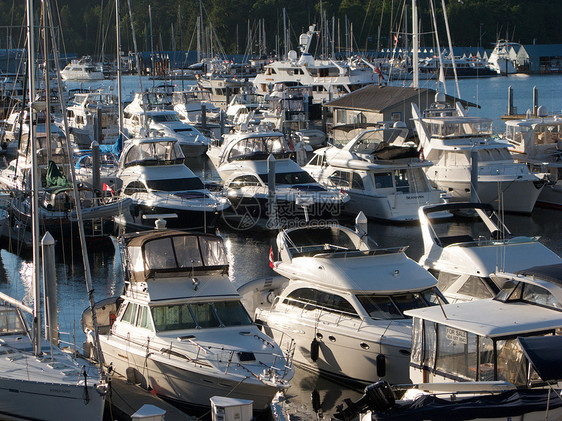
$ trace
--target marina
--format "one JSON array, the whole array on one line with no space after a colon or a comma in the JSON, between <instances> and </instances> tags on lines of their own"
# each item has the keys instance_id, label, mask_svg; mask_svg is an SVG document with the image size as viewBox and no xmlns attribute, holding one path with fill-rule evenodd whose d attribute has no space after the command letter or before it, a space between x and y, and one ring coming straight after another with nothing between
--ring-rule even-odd
<instances>
[{"instance_id":1,"label":"marina","mask_svg":"<svg viewBox=\"0 0 562 421\"><path fill-rule=\"evenodd\" d=\"M26 77L13 77L14 98L4 98L0 174L0 418L21 419L147 420L277 421L312 420L562 420L562 317L562 173L562 75L557 74L558 48L497 40L493 51L482 49L482 22L478 47L453 48L446 8L442 6L449 47L426 49L416 0L412 0L410 31L406 3L402 7L404 27L389 33L393 48L367 54L354 54L353 27L345 16L345 55L340 44L339 23L321 11L320 25L307 25L291 50L285 8L278 22L276 53L267 53L265 20L258 23L260 58L245 56L242 63L227 59L213 26L205 27L202 2L197 20L197 58L171 70L177 56L164 54L162 37L155 51L150 5L150 54L138 51L132 8L128 5L134 53L122 54L120 2L115 1L115 54L77 59L60 51L48 0L41 4L42 31L36 30L34 0L26 0ZM144 27L145 47L148 51L148 26ZM430 3L436 37L437 18Z\"/></svg>"}]
</instances>

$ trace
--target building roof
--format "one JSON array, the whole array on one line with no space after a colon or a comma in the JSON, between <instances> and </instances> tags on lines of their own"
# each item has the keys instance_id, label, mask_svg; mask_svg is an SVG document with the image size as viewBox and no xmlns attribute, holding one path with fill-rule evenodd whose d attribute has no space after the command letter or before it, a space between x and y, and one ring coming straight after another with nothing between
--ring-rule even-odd
<instances>
[{"instance_id":1,"label":"building roof","mask_svg":"<svg viewBox=\"0 0 562 421\"><path fill-rule=\"evenodd\" d=\"M405 103L418 102L418 98L434 98L437 91L427 88L421 88L417 89L408 87L369 85L365 87L325 104L326 107L336 108L341 108L382 112L389 110L397 105ZM463 106L478 107L478 105L470 102L458 99L452 96L446 95L446 101L450 103L460 102Z\"/></svg>"},{"instance_id":2,"label":"building roof","mask_svg":"<svg viewBox=\"0 0 562 421\"><path fill-rule=\"evenodd\" d=\"M523 53L523 51L530 57L543 57L562 56L562 44L525 44L527 45L522 45L519 51L519 55Z\"/></svg>"}]
</instances>

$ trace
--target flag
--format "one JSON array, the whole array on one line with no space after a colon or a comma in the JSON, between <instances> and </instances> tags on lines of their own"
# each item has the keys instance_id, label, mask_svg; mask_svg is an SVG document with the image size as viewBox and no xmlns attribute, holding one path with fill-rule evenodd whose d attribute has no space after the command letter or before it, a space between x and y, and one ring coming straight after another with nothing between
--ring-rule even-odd
<instances>
[{"instance_id":1,"label":"flag","mask_svg":"<svg viewBox=\"0 0 562 421\"><path fill-rule=\"evenodd\" d=\"M419 153L419 157L420 161L424 162L425 161L424 150L423 152L423 147L420 147Z\"/></svg>"},{"instance_id":2,"label":"flag","mask_svg":"<svg viewBox=\"0 0 562 421\"><path fill-rule=\"evenodd\" d=\"M105 192L109 192L112 196L114 193L114 192L108 184L104 183L103 182L102 190Z\"/></svg>"},{"instance_id":3,"label":"flag","mask_svg":"<svg viewBox=\"0 0 562 421\"><path fill-rule=\"evenodd\" d=\"M394 42L396 46L398 43L398 38L396 34L394 34Z\"/></svg>"},{"instance_id":4,"label":"flag","mask_svg":"<svg viewBox=\"0 0 562 421\"><path fill-rule=\"evenodd\" d=\"M273 252L272 247L270 247L269 256L269 265L273 270L274 266L274 256Z\"/></svg>"},{"instance_id":5,"label":"flag","mask_svg":"<svg viewBox=\"0 0 562 421\"><path fill-rule=\"evenodd\" d=\"M384 75L378 66L379 65L375 65L374 71L383 79L381 80L385 80L385 76Z\"/></svg>"}]
</instances>

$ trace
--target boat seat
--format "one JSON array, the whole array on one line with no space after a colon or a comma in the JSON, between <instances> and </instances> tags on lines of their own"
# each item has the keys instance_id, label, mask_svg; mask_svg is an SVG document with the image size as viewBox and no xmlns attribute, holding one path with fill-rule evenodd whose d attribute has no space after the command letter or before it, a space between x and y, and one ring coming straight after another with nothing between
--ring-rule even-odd
<instances>
[{"instance_id":1,"label":"boat seat","mask_svg":"<svg viewBox=\"0 0 562 421\"><path fill-rule=\"evenodd\" d=\"M473 242L474 240L471 236L467 235L458 235L456 236L438 237L438 240L442 246L443 247L445 247L452 244L460 243Z\"/></svg>"}]
</instances>

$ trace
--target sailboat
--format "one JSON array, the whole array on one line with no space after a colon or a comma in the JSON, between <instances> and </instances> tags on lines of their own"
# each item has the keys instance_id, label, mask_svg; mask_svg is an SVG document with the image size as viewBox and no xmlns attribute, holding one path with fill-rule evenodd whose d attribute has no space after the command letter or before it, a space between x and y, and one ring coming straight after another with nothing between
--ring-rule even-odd
<instances>
[{"instance_id":1,"label":"sailboat","mask_svg":"<svg viewBox=\"0 0 562 421\"><path fill-rule=\"evenodd\" d=\"M40 290L39 281L39 223L38 213L34 212L33 221L33 308L5 294L0 294L0 348L0 353L4 355L0 360L0 418L55 420L65 419L102 420L107 385L96 368L85 360L77 360L57 347L55 338L50 333L51 345L41 338ZM27 0L28 48L28 64L30 68L29 87L31 99L35 98L34 93L33 67L34 63L33 20L33 0ZM33 207L37 208L38 201L37 188L39 184L37 177L37 167L33 166L32 173ZM35 127L30 124L30 134L33 162L36 156L36 144L34 134ZM32 324L29 328L23 313L32 314ZM34 113L36 104L31 100L30 105L30 113ZM43 348L51 350L43 353ZM88 263L86 256L83 263ZM88 266L84 265L88 274Z\"/></svg>"}]
</instances>

